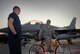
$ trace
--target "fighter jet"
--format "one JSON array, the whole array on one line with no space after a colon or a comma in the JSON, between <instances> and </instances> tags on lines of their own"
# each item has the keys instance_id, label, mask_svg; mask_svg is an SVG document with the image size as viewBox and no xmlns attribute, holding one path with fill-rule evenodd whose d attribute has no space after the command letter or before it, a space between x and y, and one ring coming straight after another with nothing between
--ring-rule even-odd
<instances>
[{"instance_id":1,"label":"fighter jet","mask_svg":"<svg viewBox=\"0 0 80 54\"><path fill-rule=\"evenodd\" d=\"M43 22L35 20L37 21L33 24L31 23L32 21L29 22L24 24L21 26L22 32L21 36L24 38L26 38L24 36L30 37L34 37L34 36L38 35L38 33L40 29L43 25L45 25ZM67 33L65 34L75 32L76 34L77 30L78 30L80 29L76 29L76 19L78 18L74 17L73 18L69 26L61 27L59 27L51 25L54 29L56 32L56 33L60 34L64 34ZM1 30L0 28L0 32L6 33L7 34L8 29L6 28L2 28Z\"/></svg>"},{"instance_id":2,"label":"fighter jet","mask_svg":"<svg viewBox=\"0 0 80 54\"><path fill-rule=\"evenodd\" d=\"M44 25L43 22L39 21L36 20L35 24L31 24L32 21L29 22L24 24L21 26L22 30L22 33L26 32L30 32L35 31L35 32L40 30L40 28ZM76 19L78 18L74 17L73 18L69 26L61 27L59 27L51 25L54 29L56 31L61 31L68 30L72 30L76 29ZM7 28L2 28L1 30L0 28L0 32L7 33Z\"/></svg>"}]
</instances>

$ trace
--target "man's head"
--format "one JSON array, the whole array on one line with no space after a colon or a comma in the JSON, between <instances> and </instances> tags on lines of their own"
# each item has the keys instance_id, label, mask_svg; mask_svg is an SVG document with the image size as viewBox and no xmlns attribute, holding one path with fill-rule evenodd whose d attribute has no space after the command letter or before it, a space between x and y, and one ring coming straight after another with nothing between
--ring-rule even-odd
<instances>
[{"instance_id":1,"label":"man's head","mask_svg":"<svg viewBox=\"0 0 80 54\"><path fill-rule=\"evenodd\" d=\"M13 12L14 12L18 15L19 15L21 11L20 8L21 7L15 6L13 8Z\"/></svg>"},{"instance_id":2,"label":"man's head","mask_svg":"<svg viewBox=\"0 0 80 54\"><path fill-rule=\"evenodd\" d=\"M49 24L50 26L51 20L48 19L46 23L48 26Z\"/></svg>"}]
</instances>

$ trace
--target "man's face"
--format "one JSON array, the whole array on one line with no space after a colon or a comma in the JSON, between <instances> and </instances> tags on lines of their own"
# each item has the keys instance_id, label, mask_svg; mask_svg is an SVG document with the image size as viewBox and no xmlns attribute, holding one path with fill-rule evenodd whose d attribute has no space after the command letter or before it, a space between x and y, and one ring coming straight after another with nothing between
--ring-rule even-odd
<instances>
[{"instance_id":1,"label":"man's face","mask_svg":"<svg viewBox=\"0 0 80 54\"><path fill-rule=\"evenodd\" d=\"M48 21L46 23L47 25L51 25L49 24L52 22Z\"/></svg>"},{"instance_id":2,"label":"man's face","mask_svg":"<svg viewBox=\"0 0 80 54\"><path fill-rule=\"evenodd\" d=\"M19 15L21 11L21 10L17 8L13 11L18 15Z\"/></svg>"}]
</instances>

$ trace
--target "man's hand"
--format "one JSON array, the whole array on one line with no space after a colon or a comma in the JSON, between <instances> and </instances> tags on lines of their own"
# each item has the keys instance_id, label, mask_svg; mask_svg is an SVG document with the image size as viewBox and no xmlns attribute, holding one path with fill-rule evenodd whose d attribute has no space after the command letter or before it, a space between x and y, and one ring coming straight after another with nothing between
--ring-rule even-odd
<instances>
[{"instance_id":1,"label":"man's hand","mask_svg":"<svg viewBox=\"0 0 80 54\"><path fill-rule=\"evenodd\" d=\"M14 34L14 36L16 39L19 35L18 34Z\"/></svg>"},{"instance_id":2,"label":"man's hand","mask_svg":"<svg viewBox=\"0 0 80 54\"><path fill-rule=\"evenodd\" d=\"M44 41L46 39L44 38L39 38L39 40Z\"/></svg>"}]
</instances>

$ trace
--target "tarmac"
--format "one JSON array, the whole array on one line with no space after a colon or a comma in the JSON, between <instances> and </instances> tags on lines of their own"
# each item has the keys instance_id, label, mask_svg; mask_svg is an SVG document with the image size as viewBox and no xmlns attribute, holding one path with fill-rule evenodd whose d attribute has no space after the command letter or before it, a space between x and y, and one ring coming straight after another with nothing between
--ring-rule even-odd
<instances>
[{"instance_id":1,"label":"tarmac","mask_svg":"<svg viewBox=\"0 0 80 54\"><path fill-rule=\"evenodd\" d=\"M80 54L80 38L76 38L78 39L72 39L73 44L71 45L69 45L69 46L71 50L71 54ZM4 44L0 43L0 54L9 54L9 51L8 44ZM24 46L20 47L22 48L22 54L29 54L29 48L33 45L29 44L26 44L24 48ZM63 43L67 43L64 39Z\"/></svg>"}]
</instances>

